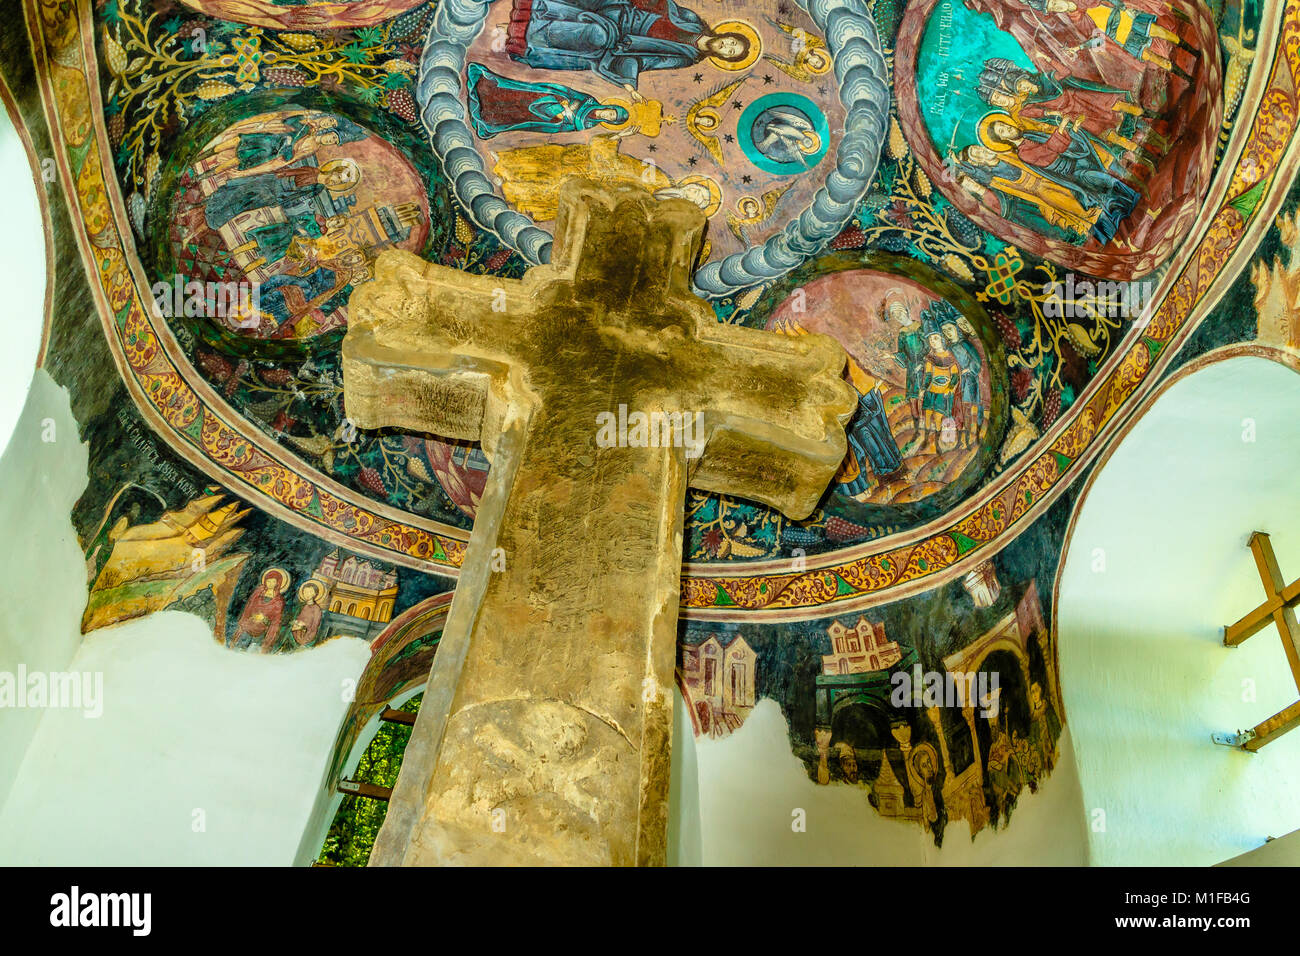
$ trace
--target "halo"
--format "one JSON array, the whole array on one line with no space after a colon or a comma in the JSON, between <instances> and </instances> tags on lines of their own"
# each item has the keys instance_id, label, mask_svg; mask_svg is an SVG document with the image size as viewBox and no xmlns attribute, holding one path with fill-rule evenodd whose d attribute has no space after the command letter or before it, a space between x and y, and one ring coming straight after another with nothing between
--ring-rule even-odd
<instances>
[{"instance_id":1,"label":"halo","mask_svg":"<svg viewBox=\"0 0 1300 956\"><path fill-rule=\"evenodd\" d=\"M703 209L706 219L712 217L720 208L722 196L720 187L714 180L707 176L701 175L692 175L672 183L679 188L689 184L700 183L706 186L710 195L710 204Z\"/></svg>"},{"instance_id":2,"label":"halo","mask_svg":"<svg viewBox=\"0 0 1300 956\"><path fill-rule=\"evenodd\" d=\"M823 75L831 69L832 64L831 59L827 51L821 48L812 48L805 51L801 65L805 70L815 75ZM814 58L820 65L813 65Z\"/></svg>"},{"instance_id":3,"label":"halo","mask_svg":"<svg viewBox=\"0 0 1300 956\"><path fill-rule=\"evenodd\" d=\"M627 119L620 123L613 123L601 120L600 125L608 129L616 131L625 129L632 123L632 110L630 102L622 98L612 98L600 101L602 106L616 106L622 108L627 115Z\"/></svg>"},{"instance_id":4,"label":"halo","mask_svg":"<svg viewBox=\"0 0 1300 956\"><path fill-rule=\"evenodd\" d=\"M993 139L991 135L991 127L994 122L1003 122L1013 126L1018 126L1009 114L1001 111L987 113L978 123L978 134L981 145L995 152L1007 152L1013 150L1011 145Z\"/></svg>"},{"instance_id":5,"label":"halo","mask_svg":"<svg viewBox=\"0 0 1300 956\"><path fill-rule=\"evenodd\" d=\"M310 578L302 584L298 590L297 595L299 599L305 602L308 600L304 593L310 587L314 592L313 597L319 596L323 593L324 589L320 581L314 578Z\"/></svg>"},{"instance_id":6,"label":"halo","mask_svg":"<svg viewBox=\"0 0 1300 956\"><path fill-rule=\"evenodd\" d=\"M263 572L260 578L260 582L265 585L268 578L274 575L278 580L277 588L282 591L287 589L291 579L287 571L280 568L273 567Z\"/></svg>"},{"instance_id":7,"label":"halo","mask_svg":"<svg viewBox=\"0 0 1300 956\"><path fill-rule=\"evenodd\" d=\"M747 69L753 65L762 53L762 41L757 31L747 22L740 20L724 20L713 25L710 29L711 36L719 36L725 34L733 34L743 36L748 42L747 54L744 59L737 61L730 61L715 57L709 57L709 62L717 68L726 71L738 71Z\"/></svg>"},{"instance_id":8,"label":"halo","mask_svg":"<svg viewBox=\"0 0 1300 956\"><path fill-rule=\"evenodd\" d=\"M691 111L690 120L696 128L700 128L700 119L706 117L713 120L713 125L707 128L708 131L717 130L721 125L721 116L717 110L711 107L700 107Z\"/></svg>"},{"instance_id":9,"label":"halo","mask_svg":"<svg viewBox=\"0 0 1300 956\"><path fill-rule=\"evenodd\" d=\"M821 148L821 137L814 131L807 131L804 135L804 140L800 143L799 150L806 155L813 155L819 152Z\"/></svg>"}]
</instances>

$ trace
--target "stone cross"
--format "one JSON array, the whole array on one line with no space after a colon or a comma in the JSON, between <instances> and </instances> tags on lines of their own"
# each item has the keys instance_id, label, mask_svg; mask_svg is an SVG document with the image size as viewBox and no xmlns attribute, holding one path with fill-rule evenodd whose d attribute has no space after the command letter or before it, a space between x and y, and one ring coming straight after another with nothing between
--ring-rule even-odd
<instances>
[{"instance_id":1,"label":"stone cross","mask_svg":"<svg viewBox=\"0 0 1300 956\"><path fill-rule=\"evenodd\" d=\"M371 864L521 864L652 865L666 862L669 764L686 486L762 501L797 519L811 512L846 453L844 425L856 403L839 344L822 335L786 336L720 323L687 284L703 238L704 217L685 200L656 200L638 186L602 187L574 180L563 187L552 261L517 280L472 275L393 250L378 257L375 280L354 291L342 354L346 412L353 424L480 441L491 463L453 603Z\"/></svg>"}]
</instances>

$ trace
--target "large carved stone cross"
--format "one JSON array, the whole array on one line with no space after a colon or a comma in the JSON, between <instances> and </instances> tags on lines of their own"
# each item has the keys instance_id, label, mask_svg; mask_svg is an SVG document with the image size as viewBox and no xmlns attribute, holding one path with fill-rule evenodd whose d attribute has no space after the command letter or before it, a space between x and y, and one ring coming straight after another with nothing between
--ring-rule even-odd
<instances>
[{"instance_id":1,"label":"large carved stone cross","mask_svg":"<svg viewBox=\"0 0 1300 956\"><path fill-rule=\"evenodd\" d=\"M353 293L342 359L348 417L361 428L389 427L481 442L492 463L452 606L372 864L662 864L666 859L667 803L684 500L687 486L756 499L797 518L810 513L845 454L844 424L855 404L841 347L823 335L791 337L720 324L687 285L704 233L699 209L681 200L654 201L644 190L571 181L563 189L551 265L534 268L518 281L469 274L389 251L377 259L376 278Z\"/></svg>"}]
</instances>

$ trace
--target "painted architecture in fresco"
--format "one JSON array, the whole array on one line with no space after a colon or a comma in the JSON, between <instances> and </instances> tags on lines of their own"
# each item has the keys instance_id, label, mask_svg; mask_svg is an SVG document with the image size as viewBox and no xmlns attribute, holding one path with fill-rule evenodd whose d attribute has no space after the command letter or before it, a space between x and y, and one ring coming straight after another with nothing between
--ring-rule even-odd
<instances>
[{"instance_id":1,"label":"painted architecture in fresco","mask_svg":"<svg viewBox=\"0 0 1300 956\"><path fill-rule=\"evenodd\" d=\"M67 388L90 453L89 484L71 516L88 566L84 632L166 609L198 615L231 653L310 653L328 639L366 640L372 658L336 744L332 773L340 776L367 722L396 696L418 690L429 670L491 462L477 445L351 427L344 407L338 354L350 296L387 248L474 273L514 278L548 257L561 176L642 182L654 195L694 202L709 220L695 285L723 323L837 339L859 398L841 471L810 518L794 522L756 503L690 491L685 519L678 681L698 735L727 738L764 699L778 704L811 786L859 786L873 811L932 835L1000 829L1055 766L1065 715L1055 669L1053 587L1074 496L1106 443L1186 357L1242 344L1296 355L1296 229L1290 148L1300 114L1300 22L1280 4L1241 0L848 0L832 5L783 0L437 0L112 0L23 6L48 77L37 83L27 51L0 47L36 155L54 157L52 245L68 263L54 292L45 366ZM996 701L893 703L896 680L920 672L997 679ZM251 309L160 309L158 290L257 285ZM1103 283L1131 281L1140 296L1116 299Z\"/></svg>"},{"instance_id":2,"label":"painted architecture in fresco","mask_svg":"<svg viewBox=\"0 0 1300 956\"><path fill-rule=\"evenodd\" d=\"M741 725L756 703L757 659L754 651L742 636L735 637L724 646L716 635L711 635L698 644L688 643L681 648L681 661L678 672L679 686L687 705L696 733L717 737L726 735Z\"/></svg>"}]
</instances>

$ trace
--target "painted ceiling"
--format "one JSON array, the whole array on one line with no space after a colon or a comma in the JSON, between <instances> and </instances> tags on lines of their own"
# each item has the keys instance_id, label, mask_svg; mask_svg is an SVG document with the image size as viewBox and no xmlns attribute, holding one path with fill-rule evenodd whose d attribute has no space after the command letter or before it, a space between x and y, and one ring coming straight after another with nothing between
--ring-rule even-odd
<instances>
[{"instance_id":1,"label":"painted ceiling","mask_svg":"<svg viewBox=\"0 0 1300 956\"><path fill-rule=\"evenodd\" d=\"M565 175L642 182L653 194L696 202L710 222L694 285L722 321L794 335L822 331L843 344L860 404L849 429L850 453L816 512L800 522L748 501L692 492L687 503L679 677L698 734L729 734L761 697L777 699L812 780L867 786L875 809L941 834L950 821L997 826L1052 767L1064 715L1054 666L1052 591L1075 493L1113 439L1183 361L1261 338L1293 349L1294 329L1256 326L1254 302L1287 295L1296 123L1300 112L1300 3L1252 0L1095 0L707 0L438 0L24 0L4 44L6 100L26 128L60 269L45 363L69 389L92 452L91 484L73 516L88 562L87 631L171 606L198 612L232 650L301 651L338 635L371 640L375 662L339 739L340 765L367 718L427 672L490 464L480 448L407 433L359 431L346 418L338 358L351 296L383 249L399 248L472 273L514 277L549 258L557 182ZM893 675L912 671L1001 675L1001 712L890 702ZM213 300L249 286L257 299Z\"/></svg>"}]
</instances>

